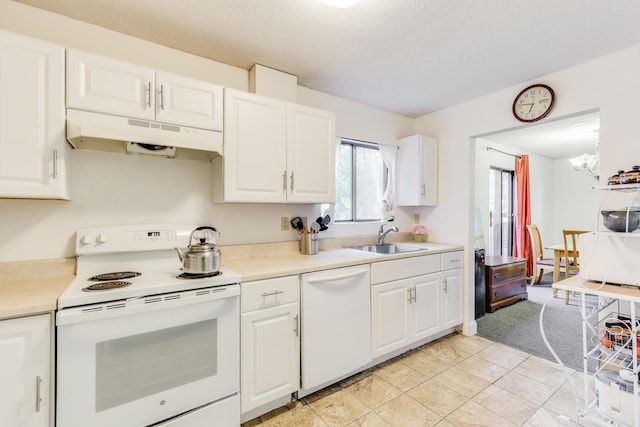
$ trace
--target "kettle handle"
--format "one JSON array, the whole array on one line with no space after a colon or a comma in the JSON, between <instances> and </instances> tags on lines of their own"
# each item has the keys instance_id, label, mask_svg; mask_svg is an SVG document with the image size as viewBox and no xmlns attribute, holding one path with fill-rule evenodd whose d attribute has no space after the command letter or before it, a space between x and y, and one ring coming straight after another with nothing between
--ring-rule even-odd
<instances>
[{"instance_id":1,"label":"kettle handle","mask_svg":"<svg viewBox=\"0 0 640 427\"><path fill-rule=\"evenodd\" d=\"M191 232L189 240L189 247L190 245L194 235L197 231L204 230L211 230L218 234L218 239L222 238L221 237L221 233L214 227L208 226L201 226L196 228ZM201 243L204 243L205 239L200 238Z\"/></svg>"}]
</instances>

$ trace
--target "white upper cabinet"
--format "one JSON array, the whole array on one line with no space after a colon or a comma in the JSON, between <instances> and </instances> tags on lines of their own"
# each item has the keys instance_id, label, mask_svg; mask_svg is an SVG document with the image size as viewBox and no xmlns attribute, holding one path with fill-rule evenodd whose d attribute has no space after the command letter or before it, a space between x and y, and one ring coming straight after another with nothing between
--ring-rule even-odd
<instances>
[{"instance_id":1,"label":"white upper cabinet","mask_svg":"<svg viewBox=\"0 0 640 427\"><path fill-rule=\"evenodd\" d=\"M64 83L64 48L59 46L7 32L0 31L0 197L23 198L69 199L69 190L66 169L67 144L65 137Z\"/></svg>"},{"instance_id":2,"label":"white upper cabinet","mask_svg":"<svg viewBox=\"0 0 640 427\"><path fill-rule=\"evenodd\" d=\"M163 122L221 131L223 127L223 88L213 84L196 80L182 76L160 71L156 71L156 120Z\"/></svg>"},{"instance_id":3,"label":"white upper cabinet","mask_svg":"<svg viewBox=\"0 0 640 427\"><path fill-rule=\"evenodd\" d=\"M222 130L223 91L222 87L209 83L85 52L69 49L67 53L67 107L89 111L107 113L116 115L213 130Z\"/></svg>"},{"instance_id":4,"label":"white upper cabinet","mask_svg":"<svg viewBox=\"0 0 640 427\"><path fill-rule=\"evenodd\" d=\"M216 183L214 187L214 201L219 202L284 203L314 203L333 202L335 198L335 117L333 113L231 89L225 89L224 128L224 156L214 162L217 173Z\"/></svg>"},{"instance_id":5,"label":"white upper cabinet","mask_svg":"<svg viewBox=\"0 0 640 427\"><path fill-rule=\"evenodd\" d=\"M395 203L399 206L437 206L438 147L437 139L421 135L415 135L400 139L396 160Z\"/></svg>"},{"instance_id":6,"label":"white upper cabinet","mask_svg":"<svg viewBox=\"0 0 640 427\"><path fill-rule=\"evenodd\" d=\"M245 92L228 89L225 89L224 117L225 125L223 158L216 159L213 165L224 169L223 177L218 176L214 186L224 184L224 202L241 202L282 203L286 202L287 165L286 160L286 102ZM217 193L213 199L221 199Z\"/></svg>"},{"instance_id":7,"label":"white upper cabinet","mask_svg":"<svg viewBox=\"0 0 640 427\"><path fill-rule=\"evenodd\" d=\"M287 162L289 177L287 202L316 203L322 202L333 203L335 199L335 115L332 113L296 104L287 103Z\"/></svg>"}]
</instances>

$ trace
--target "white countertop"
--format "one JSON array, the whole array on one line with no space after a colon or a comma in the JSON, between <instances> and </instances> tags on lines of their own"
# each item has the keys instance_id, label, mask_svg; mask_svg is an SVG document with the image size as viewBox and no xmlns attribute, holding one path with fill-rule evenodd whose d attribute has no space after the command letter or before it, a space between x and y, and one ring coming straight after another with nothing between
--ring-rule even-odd
<instances>
[{"instance_id":1,"label":"white countertop","mask_svg":"<svg viewBox=\"0 0 640 427\"><path fill-rule=\"evenodd\" d=\"M247 282L342 267L394 259L404 258L462 250L461 246L432 243L396 242L428 249L419 251L397 254L379 254L348 248L321 250L317 255L301 255L298 249L299 242L281 242L279 243L222 248L222 265L240 274L243 282ZM57 299L75 277L75 258L66 259L23 261L8 263L0 263L0 319L24 316L55 311L57 306Z\"/></svg>"},{"instance_id":2,"label":"white countertop","mask_svg":"<svg viewBox=\"0 0 640 427\"><path fill-rule=\"evenodd\" d=\"M240 256L232 256L226 257L224 248L222 248L222 265L240 274L243 282L247 282L329 269L370 263L374 262L449 252L464 249L460 246L432 243L400 242L404 244L420 247L426 250L396 254L378 254L349 248L322 250L316 255L304 255L297 251L292 251L277 253L265 253L259 254L251 253Z\"/></svg>"}]
</instances>

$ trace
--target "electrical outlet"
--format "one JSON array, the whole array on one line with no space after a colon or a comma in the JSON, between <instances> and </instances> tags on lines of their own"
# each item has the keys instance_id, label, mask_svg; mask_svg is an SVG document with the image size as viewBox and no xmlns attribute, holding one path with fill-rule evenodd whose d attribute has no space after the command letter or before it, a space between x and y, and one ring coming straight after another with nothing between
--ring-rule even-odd
<instances>
[{"instance_id":1,"label":"electrical outlet","mask_svg":"<svg viewBox=\"0 0 640 427\"><path fill-rule=\"evenodd\" d=\"M420 215L419 213L415 213L414 216L414 222L415 224L419 224L420 222Z\"/></svg>"},{"instance_id":2,"label":"electrical outlet","mask_svg":"<svg viewBox=\"0 0 640 427\"><path fill-rule=\"evenodd\" d=\"M292 228L290 223L289 222L289 218L287 217L281 217L281 231L288 231Z\"/></svg>"}]
</instances>

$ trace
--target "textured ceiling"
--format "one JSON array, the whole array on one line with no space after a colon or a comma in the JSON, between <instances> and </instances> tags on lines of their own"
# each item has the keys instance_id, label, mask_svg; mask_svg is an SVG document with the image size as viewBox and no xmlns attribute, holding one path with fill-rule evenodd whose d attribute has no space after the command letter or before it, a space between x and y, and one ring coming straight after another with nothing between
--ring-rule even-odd
<instances>
[{"instance_id":1,"label":"textured ceiling","mask_svg":"<svg viewBox=\"0 0 640 427\"><path fill-rule=\"evenodd\" d=\"M581 62L640 43L640 0L363 0L351 9L338 9L313 0L18 0L23 3L245 69L258 63L296 75L300 85L410 117L415 117L562 69Z\"/></svg>"}]
</instances>

